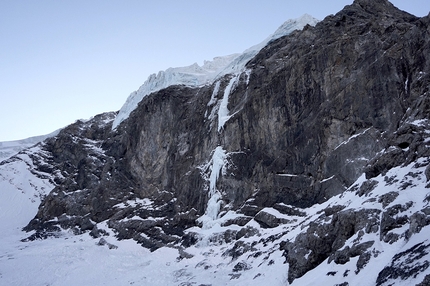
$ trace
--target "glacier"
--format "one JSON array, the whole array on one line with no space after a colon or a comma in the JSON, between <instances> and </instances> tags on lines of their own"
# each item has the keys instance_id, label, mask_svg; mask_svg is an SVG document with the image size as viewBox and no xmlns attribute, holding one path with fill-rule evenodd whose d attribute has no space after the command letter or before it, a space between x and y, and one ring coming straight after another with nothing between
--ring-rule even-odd
<instances>
[{"instance_id":1,"label":"glacier","mask_svg":"<svg viewBox=\"0 0 430 286\"><path fill-rule=\"evenodd\" d=\"M280 26L275 32L260 43L249 48L242 53L237 53L225 56L216 57L211 61L207 61L201 66L196 63L185 67L168 68L167 70L158 72L158 74L152 74L137 91L131 93L124 104L121 108L113 123L112 129L116 129L122 121L124 121L137 106L143 97L172 85L184 85L192 87L196 87L204 85L211 84L218 79L227 74L237 74L243 71L247 62L251 59L265 46L270 42L288 34L295 30L300 30L307 25L314 26L320 21L306 13L297 19L290 19Z\"/></svg>"}]
</instances>

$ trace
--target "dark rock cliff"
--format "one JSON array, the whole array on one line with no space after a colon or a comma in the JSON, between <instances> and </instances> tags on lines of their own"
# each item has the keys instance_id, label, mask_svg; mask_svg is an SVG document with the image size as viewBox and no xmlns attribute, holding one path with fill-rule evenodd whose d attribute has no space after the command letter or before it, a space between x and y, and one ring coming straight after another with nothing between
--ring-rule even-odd
<instances>
[{"instance_id":1,"label":"dark rock cliff","mask_svg":"<svg viewBox=\"0 0 430 286\"><path fill-rule=\"evenodd\" d=\"M96 237L102 234L96 224L105 221L116 231L118 238L133 238L146 247L153 249L170 244L190 245L194 238L182 231L202 223L196 219L208 213L208 202L215 191L220 192L218 217L231 210L241 214L241 218L227 223L243 225L265 207L273 207L284 213L300 214L299 208L305 208L324 201L345 191L364 172L371 178L416 158L430 156L422 133L408 121L429 118L430 56L430 16L419 18L399 10L385 0L357 0L336 14L329 16L314 27L310 26L267 44L247 65L244 73L226 76L211 85L196 88L172 86L145 97L127 119L115 131L110 130L114 114L99 115L88 122L77 122L42 144L43 149L51 155L49 172L56 174L56 187L43 201L36 216L25 229L37 231L33 238L60 227L71 228L78 233L89 230ZM312 261L302 261L290 255L290 282L330 256L340 260L339 247L333 247L334 241L351 238L354 228L342 236L336 234L345 227L342 219L359 216L360 212L339 214L328 231L330 239L324 242L328 249L323 255L316 250ZM271 227L282 222L260 212L256 219L265 227ZM289 242L282 247L287 252L299 245L309 246L304 233L301 242ZM220 146L224 157L219 169L214 168L216 151ZM392 147L389 155L380 151Z\"/></svg>"}]
</instances>

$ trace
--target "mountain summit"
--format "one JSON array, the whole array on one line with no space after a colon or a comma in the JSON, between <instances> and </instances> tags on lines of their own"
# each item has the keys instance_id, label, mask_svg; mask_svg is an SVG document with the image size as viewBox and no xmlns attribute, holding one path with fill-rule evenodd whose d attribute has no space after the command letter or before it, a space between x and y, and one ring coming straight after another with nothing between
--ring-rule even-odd
<instances>
[{"instance_id":1,"label":"mountain summit","mask_svg":"<svg viewBox=\"0 0 430 286\"><path fill-rule=\"evenodd\" d=\"M312 26L300 21L286 23L285 31L242 54L215 59L205 64L167 70L149 78L137 92L132 94L120 113L101 114L86 122L79 121L61 130L59 134L2 162L0 168L2 191L18 203L29 197L36 203L41 200L37 213L26 212L25 236L15 248L44 249L54 257L48 246L63 250L79 266L96 261L92 254L102 256L122 273L109 273L107 284L122 282L152 285L337 285L429 285L430 281L430 182L430 16L419 18L399 10L387 1L356 0L335 15L331 15ZM74 268L64 274L86 284L99 280L78 280L98 275ZM43 273L64 271L47 260ZM17 281L13 274L2 271L5 281ZM10 210L3 204L10 219L19 209ZM10 270L12 262L0 260ZM13 233L9 224L6 233ZM22 184L25 177L30 184ZM75 243L62 242L64 238Z\"/></svg>"}]
</instances>

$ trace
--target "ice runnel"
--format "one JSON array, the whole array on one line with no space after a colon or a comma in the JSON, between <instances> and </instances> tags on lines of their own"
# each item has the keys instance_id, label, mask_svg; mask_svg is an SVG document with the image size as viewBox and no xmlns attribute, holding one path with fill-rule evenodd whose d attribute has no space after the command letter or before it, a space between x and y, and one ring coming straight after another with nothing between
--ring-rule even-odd
<instances>
[{"instance_id":1,"label":"ice runnel","mask_svg":"<svg viewBox=\"0 0 430 286\"><path fill-rule=\"evenodd\" d=\"M219 133L224 126L226 122L230 119L231 115L229 115L228 104L229 96L239 76L240 75L237 75L231 79L224 92L224 95L218 110L218 131Z\"/></svg>"}]
</instances>

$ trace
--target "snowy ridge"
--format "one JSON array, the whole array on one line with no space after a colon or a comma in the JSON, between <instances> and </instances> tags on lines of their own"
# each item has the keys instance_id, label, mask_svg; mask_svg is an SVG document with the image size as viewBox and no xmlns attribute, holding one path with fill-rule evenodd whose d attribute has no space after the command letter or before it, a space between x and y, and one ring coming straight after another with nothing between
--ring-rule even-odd
<instances>
[{"instance_id":1,"label":"snowy ridge","mask_svg":"<svg viewBox=\"0 0 430 286\"><path fill-rule=\"evenodd\" d=\"M123 105L113 123L112 129L115 129L122 121L126 119L129 115L137 106L143 97L172 85L177 85L181 84L186 86L195 87L213 83L217 79L227 74L237 74L243 70L247 62L251 59L266 45L271 41L286 35L295 30L301 29L307 25L315 25L318 20L306 14L299 18L287 21L277 29L274 33L259 44L252 47L239 54L234 54L226 56L216 57L211 61L205 61L202 67L196 63L185 67L170 68L157 74L152 74L138 90L130 94L124 105Z\"/></svg>"},{"instance_id":2,"label":"snowy ridge","mask_svg":"<svg viewBox=\"0 0 430 286\"><path fill-rule=\"evenodd\" d=\"M235 74L243 72L247 62L257 55L259 51L272 41L289 34L295 30L301 30L307 25L315 26L319 21L319 20L307 14L305 14L299 18L288 20L278 28L275 32L260 43L251 47L246 50L241 54L232 60L217 76L218 78L227 74Z\"/></svg>"},{"instance_id":3,"label":"snowy ridge","mask_svg":"<svg viewBox=\"0 0 430 286\"><path fill-rule=\"evenodd\" d=\"M56 136L60 131L61 130L57 130L47 135L36 136L20 140L8 141L6 141L0 142L0 161L4 160L17 153L20 151L30 147L50 137Z\"/></svg>"}]
</instances>

